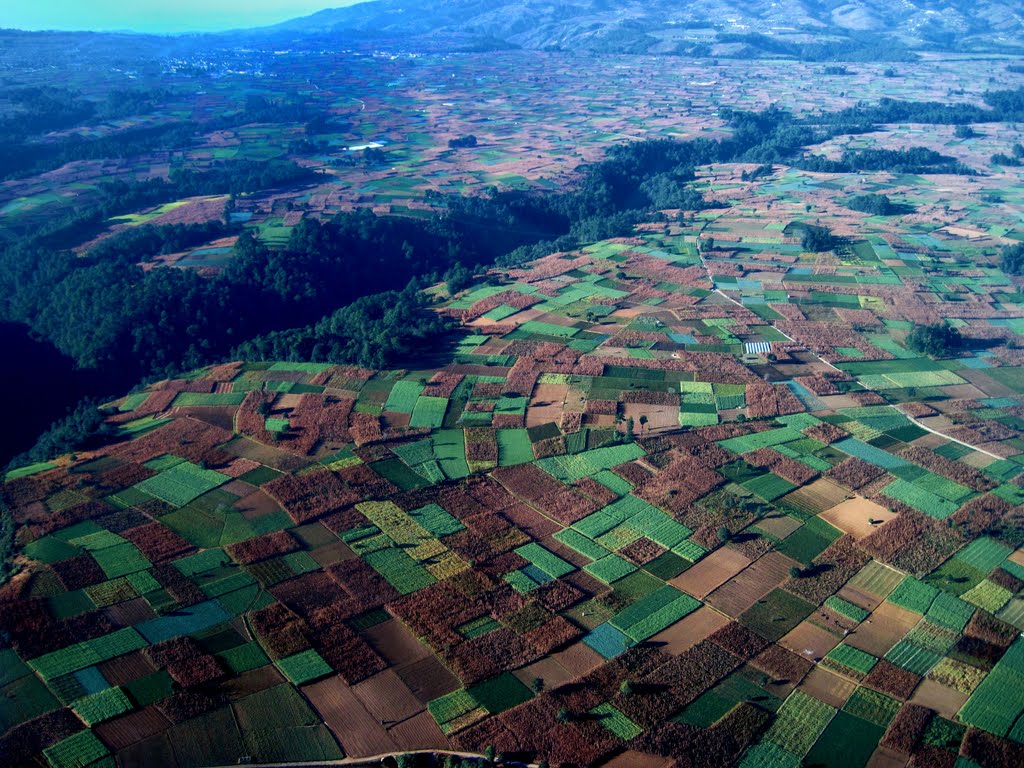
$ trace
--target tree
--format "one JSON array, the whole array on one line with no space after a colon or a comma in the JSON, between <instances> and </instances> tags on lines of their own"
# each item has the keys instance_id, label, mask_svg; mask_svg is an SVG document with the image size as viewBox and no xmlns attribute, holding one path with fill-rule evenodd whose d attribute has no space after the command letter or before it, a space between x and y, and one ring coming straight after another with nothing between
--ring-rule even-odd
<instances>
[{"instance_id":1,"label":"tree","mask_svg":"<svg viewBox=\"0 0 1024 768\"><path fill-rule=\"evenodd\" d=\"M731 538L731 534L728 528L723 526L717 530L716 534L718 539L720 543L725 544L729 542Z\"/></svg>"},{"instance_id":2,"label":"tree","mask_svg":"<svg viewBox=\"0 0 1024 768\"><path fill-rule=\"evenodd\" d=\"M473 279L473 272L461 263L457 263L448 269L444 276L444 280L448 291L452 296L470 285Z\"/></svg>"},{"instance_id":3,"label":"tree","mask_svg":"<svg viewBox=\"0 0 1024 768\"><path fill-rule=\"evenodd\" d=\"M803 573L802 569L796 566L791 566L789 569L789 576L794 579L802 577Z\"/></svg>"},{"instance_id":4,"label":"tree","mask_svg":"<svg viewBox=\"0 0 1024 768\"><path fill-rule=\"evenodd\" d=\"M634 421L633 417L629 417L626 422L626 430L625 437L628 442L632 442L635 438L635 428Z\"/></svg>"},{"instance_id":5,"label":"tree","mask_svg":"<svg viewBox=\"0 0 1024 768\"><path fill-rule=\"evenodd\" d=\"M531 687L534 693L539 694L545 689L545 682L543 678L538 676L532 679Z\"/></svg>"},{"instance_id":6,"label":"tree","mask_svg":"<svg viewBox=\"0 0 1024 768\"><path fill-rule=\"evenodd\" d=\"M915 325L907 337L908 346L915 351L927 354L933 357L946 357L957 353L964 345L964 338L957 329L944 322L928 325Z\"/></svg>"},{"instance_id":7,"label":"tree","mask_svg":"<svg viewBox=\"0 0 1024 768\"><path fill-rule=\"evenodd\" d=\"M477 136L472 134L448 140L448 146L450 149L469 148L476 147L478 144Z\"/></svg>"},{"instance_id":8,"label":"tree","mask_svg":"<svg viewBox=\"0 0 1024 768\"><path fill-rule=\"evenodd\" d=\"M801 246L805 251L814 253L828 251L835 247L836 240L830 231L825 227L814 225L805 225L803 233L801 237Z\"/></svg>"},{"instance_id":9,"label":"tree","mask_svg":"<svg viewBox=\"0 0 1024 768\"><path fill-rule=\"evenodd\" d=\"M570 711L565 707L561 707L558 711L556 716L556 720L561 723L569 722L572 718Z\"/></svg>"},{"instance_id":10,"label":"tree","mask_svg":"<svg viewBox=\"0 0 1024 768\"><path fill-rule=\"evenodd\" d=\"M1024 275L1024 243L1017 243L1003 249L1000 264L1002 270L1009 275Z\"/></svg>"},{"instance_id":11,"label":"tree","mask_svg":"<svg viewBox=\"0 0 1024 768\"><path fill-rule=\"evenodd\" d=\"M956 138L965 139L975 138L978 134L970 125L962 124L964 125L957 125L954 130L954 134Z\"/></svg>"},{"instance_id":12,"label":"tree","mask_svg":"<svg viewBox=\"0 0 1024 768\"><path fill-rule=\"evenodd\" d=\"M619 688L620 694L626 696L630 695L634 693L635 687L633 683L630 680L626 679L621 682Z\"/></svg>"},{"instance_id":13,"label":"tree","mask_svg":"<svg viewBox=\"0 0 1024 768\"><path fill-rule=\"evenodd\" d=\"M891 215L899 211L899 207L893 203L889 197L884 194L871 194L855 195L846 202L847 207L853 210L874 215Z\"/></svg>"}]
</instances>

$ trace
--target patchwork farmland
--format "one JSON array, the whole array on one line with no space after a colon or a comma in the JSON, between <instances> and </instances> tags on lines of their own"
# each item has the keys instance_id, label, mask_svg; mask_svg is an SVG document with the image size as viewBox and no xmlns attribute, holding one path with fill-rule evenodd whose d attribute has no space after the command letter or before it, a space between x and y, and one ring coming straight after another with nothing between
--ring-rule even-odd
<instances>
[{"instance_id":1,"label":"patchwork farmland","mask_svg":"<svg viewBox=\"0 0 1024 768\"><path fill-rule=\"evenodd\" d=\"M5 316L94 369L139 366L146 383L98 408L92 443L30 459L0 477L0 550L14 553L0 580L0 765L66 768L359 763L426 750L562 768L841 767L1019 768L1024 762L1024 323L1024 256L1024 65L1005 50L833 65L785 58L748 59L743 42L721 42L700 57L502 49L475 39L464 52L363 39L332 45L137 40L132 51L39 38L36 49L0 30L0 109L13 141L0 156L0 244ZM9 413L65 406L21 383L5 399ZM57 104L33 132L17 133L34 93ZM369 354L399 335L394 354Z\"/></svg>"},{"instance_id":2,"label":"patchwork farmland","mask_svg":"<svg viewBox=\"0 0 1024 768\"><path fill-rule=\"evenodd\" d=\"M1018 287L995 267L991 244L916 232L899 221L858 219L845 246L820 255L802 250L799 232L820 177L781 170L755 184L741 180L738 169L704 169L699 175L728 206L637 227L634 237L606 240L489 275L453 296L437 285L432 309L460 328L459 340L441 367L382 371L325 363L233 362L163 381L109 404L106 420L119 436L109 445L10 472L2 491L17 527L20 571L2 588L1 750L15 765L41 759L54 766L320 761L427 749L501 753L556 765L738 764L742 766L1016 765L1024 750L1024 640L1023 364L1017 342L1024 318ZM913 326L944 319L974 343L953 357L915 352L906 339ZM768 209L765 189L787 196Z\"/></svg>"}]
</instances>

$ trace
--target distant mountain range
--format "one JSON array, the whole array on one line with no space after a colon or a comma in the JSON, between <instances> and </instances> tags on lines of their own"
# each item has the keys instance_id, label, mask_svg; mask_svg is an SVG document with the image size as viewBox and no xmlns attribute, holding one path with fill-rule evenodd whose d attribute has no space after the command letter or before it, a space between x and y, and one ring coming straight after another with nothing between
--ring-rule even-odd
<instances>
[{"instance_id":1,"label":"distant mountain range","mask_svg":"<svg viewBox=\"0 0 1024 768\"><path fill-rule=\"evenodd\" d=\"M399 40L426 46L445 44L459 48L514 48L629 53L721 55L776 55L821 60L906 58L921 50L1024 51L1024 4L1017 0L730 0L436 0L377 0L343 8L329 9L266 29L267 34Z\"/></svg>"}]
</instances>

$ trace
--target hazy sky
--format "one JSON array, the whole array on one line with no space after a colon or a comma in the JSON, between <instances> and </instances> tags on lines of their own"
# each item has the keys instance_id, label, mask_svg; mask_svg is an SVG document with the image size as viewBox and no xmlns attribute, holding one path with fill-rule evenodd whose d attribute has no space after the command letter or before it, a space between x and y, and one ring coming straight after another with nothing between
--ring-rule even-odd
<instances>
[{"instance_id":1,"label":"hazy sky","mask_svg":"<svg viewBox=\"0 0 1024 768\"><path fill-rule=\"evenodd\" d=\"M265 25L312 13L327 8L353 4L360 0L31 0L27 2L15 0L3 0L0 4L0 28L80 30L132 30L161 33L203 30L218 30Z\"/></svg>"}]
</instances>

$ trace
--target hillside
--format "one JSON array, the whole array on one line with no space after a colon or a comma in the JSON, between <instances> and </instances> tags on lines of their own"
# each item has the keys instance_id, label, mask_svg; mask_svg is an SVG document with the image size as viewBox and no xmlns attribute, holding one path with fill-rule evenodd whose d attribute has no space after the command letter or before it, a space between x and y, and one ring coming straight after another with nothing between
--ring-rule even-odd
<instances>
[{"instance_id":1,"label":"hillside","mask_svg":"<svg viewBox=\"0 0 1024 768\"><path fill-rule=\"evenodd\" d=\"M507 0L497 3L474 0L436 1L378 0L347 8L327 10L274 27L277 32L415 41L445 41L456 46L522 47L527 49L635 53L700 53L706 55L787 55L821 60L897 58L908 55L910 50L977 50L1020 49L1024 19L1019 4L997 0L911 0L899 4L874 0L853 3L824 0L743 1L701 0L694 2L610 2L606 0Z\"/></svg>"},{"instance_id":2,"label":"hillside","mask_svg":"<svg viewBox=\"0 0 1024 768\"><path fill-rule=\"evenodd\" d=\"M367 756L422 748L501 753L563 765L828 765L863 766L876 749L927 764L1020 765L1022 700L1006 693L1024 670L1024 581L1021 308L983 233L915 234L900 216L866 216L841 206L835 177L768 167L729 166L701 173L699 184L731 206L642 225L634 233L486 276L453 297L435 286L433 309L460 325L462 337L446 361L385 372L327 363L238 361L155 384L109 404L106 421L119 432L111 445L18 470L2 486L18 544L17 574L0 589L0 630L11 646L0 651L0 754L19 765L42 756L52 766L188 766ZM910 329L951 316L967 342L943 360L910 349ZM840 239L808 253L812 198ZM900 189L901 178L876 174L870 183Z\"/></svg>"}]
</instances>

